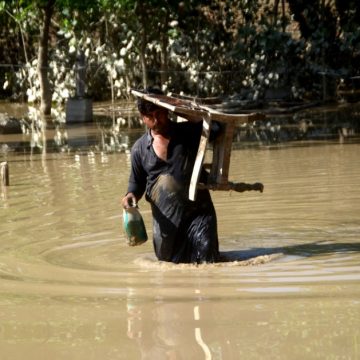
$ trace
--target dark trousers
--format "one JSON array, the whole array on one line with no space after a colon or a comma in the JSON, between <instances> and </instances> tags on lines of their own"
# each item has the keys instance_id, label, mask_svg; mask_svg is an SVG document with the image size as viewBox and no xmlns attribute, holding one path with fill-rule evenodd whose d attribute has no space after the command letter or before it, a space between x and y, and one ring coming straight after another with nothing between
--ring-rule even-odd
<instances>
[{"instance_id":1,"label":"dark trousers","mask_svg":"<svg viewBox=\"0 0 360 360\"><path fill-rule=\"evenodd\" d=\"M214 262L218 260L219 256L219 251L216 213L208 190L198 190L196 201L193 202L187 199L187 192L169 175L161 175L153 187L148 198L151 204L153 219L153 239L155 254L159 260L177 263L193 263Z\"/></svg>"}]
</instances>

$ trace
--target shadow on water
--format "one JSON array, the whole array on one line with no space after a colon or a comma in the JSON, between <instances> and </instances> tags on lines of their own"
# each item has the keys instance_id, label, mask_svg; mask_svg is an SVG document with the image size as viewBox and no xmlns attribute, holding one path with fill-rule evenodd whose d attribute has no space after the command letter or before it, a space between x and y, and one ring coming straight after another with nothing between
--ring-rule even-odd
<instances>
[{"instance_id":1,"label":"shadow on water","mask_svg":"<svg viewBox=\"0 0 360 360\"><path fill-rule=\"evenodd\" d=\"M185 269L200 268L250 266L266 264L271 262L307 258L314 256L360 252L360 244L348 243L331 243L323 241L314 243L288 246L282 247L256 248L237 250L221 251L219 261L215 263L205 264L195 264L197 263L186 264L182 263L178 264L168 262L158 261L154 255L147 255L136 258L135 263L139 266L147 269L152 268L159 270L163 269L167 270L174 269Z\"/></svg>"},{"instance_id":2,"label":"shadow on water","mask_svg":"<svg viewBox=\"0 0 360 360\"><path fill-rule=\"evenodd\" d=\"M295 245L283 247L259 248L253 248L245 250L234 250L221 252L221 262L247 261L248 260L266 256L271 256L277 254L281 254L284 256L307 257L315 256L338 253L347 253L360 252L360 244L354 243L339 243L319 242L307 244Z\"/></svg>"}]
</instances>

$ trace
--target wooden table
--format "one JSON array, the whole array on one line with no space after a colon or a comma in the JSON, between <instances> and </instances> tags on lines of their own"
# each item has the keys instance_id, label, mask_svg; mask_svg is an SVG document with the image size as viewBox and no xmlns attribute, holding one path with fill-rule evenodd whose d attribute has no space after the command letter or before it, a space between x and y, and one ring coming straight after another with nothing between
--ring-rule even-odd
<instances>
[{"instance_id":1,"label":"wooden table","mask_svg":"<svg viewBox=\"0 0 360 360\"><path fill-rule=\"evenodd\" d=\"M196 192L198 188L207 188L213 190L223 190L227 191L232 190L240 192L252 190L263 192L263 185L260 183L251 184L243 183L233 183L228 180L232 144L236 125L243 124L252 121L263 119L264 115L259 113L239 114L228 114L217 111L207 106L201 105L195 101L174 96L170 96L154 94L147 94L137 90L131 90L132 94L143 99L165 108L179 116L190 121L202 121L203 126L202 133L192 175L189 190L189 199L194 201L196 197ZM211 163L204 164L204 161L210 134L211 124L212 120L220 123L222 130L220 134L213 142L213 152ZM199 183L200 174L203 165L210 171L207 183Z\"/></svg>"}]
</instances>

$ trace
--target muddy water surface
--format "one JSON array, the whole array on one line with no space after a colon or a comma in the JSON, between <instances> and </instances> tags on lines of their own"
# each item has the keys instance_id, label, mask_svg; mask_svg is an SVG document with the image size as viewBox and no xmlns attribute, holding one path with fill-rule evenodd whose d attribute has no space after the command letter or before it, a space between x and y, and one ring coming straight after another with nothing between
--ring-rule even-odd
<instances>
[{"instance_id":1,"label":"muddy water surface","mask_svg":"<svg viewBox=\"0 0 360 360\"><path fill-rule=\"evenodd\" d=\"M136 248L127 247L122 230L120 200L125 190L129 169L129 160L126 154L79 154L7 155L10 168L10 187L0 189L0 359L12 359L198 359L360 359L360 147L356 144L323 144L316 146L287 147L233 151L230 179L250 182L261 181L266 185L264 193L212 193L218 216L221 251L233 261L223 264L195 266L158 263L154 258L151 242ZM142 201L141 210L151 238L151 219L149 207Z\"/></svg>"}]
</instances>

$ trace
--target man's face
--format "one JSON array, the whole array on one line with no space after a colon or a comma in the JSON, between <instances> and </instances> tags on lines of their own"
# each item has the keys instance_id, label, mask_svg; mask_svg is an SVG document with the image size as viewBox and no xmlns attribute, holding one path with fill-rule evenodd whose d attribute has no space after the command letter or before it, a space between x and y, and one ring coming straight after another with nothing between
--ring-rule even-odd
<instances>
[{"instance_id":1,"label":"man's face","mask_svg":"<svg viewBox=\"0 0 360 360\"><path fill-rule=\"evenodd\" d=\"M145 115L143 114L142 116L144 124L150 129L155 130L161 130L165 128L167 128L169 120L168 121L167 111L162 109L159 109Z\"/></svg>"},{"instance_id":2,"label":"man's face","mask_svg":"<svg viewBox=\"0 0 360 360\"><path fill-rule=\"evenodd\" d=\"M142 118L144 123L149 129L153 129L153 128L155 124L155 120L154 113L155 112L144 115L143 113Z\"/></svg>"}]
</instances>

